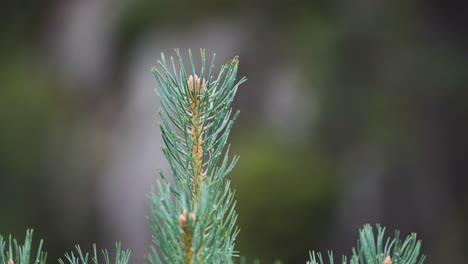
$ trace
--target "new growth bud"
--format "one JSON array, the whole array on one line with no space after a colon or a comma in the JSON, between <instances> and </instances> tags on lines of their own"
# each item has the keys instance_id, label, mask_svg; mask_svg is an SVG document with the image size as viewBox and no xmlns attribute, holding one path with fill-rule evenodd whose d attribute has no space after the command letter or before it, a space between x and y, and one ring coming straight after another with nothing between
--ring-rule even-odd
<instances>
[{"instance_id":1,"label":"new growth bud","mask_svg":"<svg viewBox=\"0 0 468 264\"><path fill-rule=\"evenodd\" d=\"M187 210L184 209L182 214L179 215L179 222L183 229L186 225L187 221ZM193 222L196 220L195 214L194 213L190 213L189 216L189 220Z\"/></svg>"},{"instance_id":2,"label":"new growth bud","mask_svg":"<svg viewBox=\"0 0 468 264\"><path fill-rule=\"evenodd\" d=\"M187 219L186 217L187 215L187 210L184 209L183 213L179 216L179 221L181 226L184 227L185 227Z\"/></svg>"},{"instance_id":3,"label":"new growth bud","mask_svg":"<svg viewBox=\"0 0 468 264\"><path fill-rule=\"evenodd\" d=\"M389 256L388 255L385 259L383 264L392 264L391 257Z\"/></svg>"},{"instance_id":4,"label":"new growth bud","mask_svg":"<svg viewBox=\"0 0 468 264\"><path fill-rule=\"evenodd\" d=\"M194 222L196 218L195 219L195 214L194 213L190 213L189 215L189 219L193 222Z\"/></svg>"},{"instance_id":5,"label":"new growth bud","mask_svg":"<svg viewBox=\"0 0 468 264\"><path fill-rule=\"evenodd\" d=\"M204 78L202 82L201 91L200 88L200 79L195 73L195 77L194 77L191 75L189 76L188 83L189 88L191 92L194 92L195 90L195 94L203 94L206 86L206 82ZM194 85L194 80L195 82L195 88Z\"/></svg>"}]
</instances>

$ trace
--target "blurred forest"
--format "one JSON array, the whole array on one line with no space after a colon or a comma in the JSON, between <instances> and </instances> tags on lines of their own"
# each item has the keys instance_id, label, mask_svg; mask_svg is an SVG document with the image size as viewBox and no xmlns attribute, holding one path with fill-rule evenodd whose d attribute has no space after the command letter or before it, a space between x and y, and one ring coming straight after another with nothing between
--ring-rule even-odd
<instances>
[{"instance_id":1,"label":"blurred forest","mask_svg":"<svg viewBox=\"0 0 468 264\"><path fill-rule=\"evenodd\" d=\"M217 67L238 53L240 57L240 75L249 79L240 89L234 107L242 111L231 135L233 153L240 154L240 161L231 176L236 192L241 232L236 245L241 255L267 263L279 258L286 263L305 263L309 249L322 250L334 249L337 254L349 254L357 239L358 230L364 223L380 223L388 227L388 234L399 228L404 236L415 231L423 241L423 251L428 257L427 263L462 263L467 259L468 221L468 1L382 1L357 0L351 1L260 1L244 0L232 1L84 0L3 1L0 10L0 136L0 234L23 238L26 228L34 228L36 238L43 237L51 263L78 243L87 249L95 241L99 247L113 248L115 240L132 250L132 263L141 263L151 244L151 233L145 218L146 196L157 179L157 168L168 168L159 147L162 143L158 127L156 82L150 72L161 52L171 53L173 48L198 50L205 47L208 54L217 53Z\"/></svg>"}]
</instances>

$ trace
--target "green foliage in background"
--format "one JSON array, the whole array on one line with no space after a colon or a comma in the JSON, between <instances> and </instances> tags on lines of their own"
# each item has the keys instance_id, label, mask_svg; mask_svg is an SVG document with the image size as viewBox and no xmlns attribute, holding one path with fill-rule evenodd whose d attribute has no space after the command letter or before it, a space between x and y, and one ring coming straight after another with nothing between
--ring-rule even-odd
<instances>
[{"instance_id":1,"label":"green foliage in background","mask_svg":"<svg viewBox=\"0 0 468 264\"><path fill-rule=\"evenodd\" d=\"M79 245L76 246L76 256L74 252L64 254L67 263L74 264L85 264L89 263L98 264L98 256L96 246L94 243L93 248L93 257L90 259L89 253L83 253ZM121 243L116 243L116 249L115 264L128 264L130 256L130 251L128 250L125 251L121 250ZM102 254L104 259L104 263L109 264L111 263L109 255L107 250L102 250ZM58 259L60 264L66 264L62 259Z\"/></svg>"},{"instance_id":2,"label":"green foliage in background","mask_svg":"<svg viewBox=\"0 0 468 264\"><path fill-rule=\"evenodd\" d=\"M0 264L15 264L13 263L22 264L30 264L33 259L35 260L31 263L44 264L46 263L47 254L42 251L43 240L39 241L38 249L33 251L32 245L32 241L33 231L29 229L26 233L24 244L20 245L18 241L15 239L12 240L11 236L9 237L8 244L0 234ZM34 259L33 256L33 252L36 252Z\"/></svg>"},{"instance_id":3,"label":"green foliage in background","mask_svg":"<svg viewBox=\"0 0 468 264\"><path fill-rule=\"evenodd\" d=\"M28 230L25 237L24 244L20 245L18 241L10 236L8 242L0 235L0 264L46 264L47 254L46 252L42 251L43 241L41 239L36 250L33 246L33 230ZM84 253L78 245L76 247L76 256L75 252L65 253L65 261L61 259L57 260L61 264L69 263L72 264L85 264L90 263L97 264L99 263L96 245L94 245L94 253L91 259L89 253ZM105 264L115 263L116 264L129 264L130 250L122 251L120 243L116 243L116 251L115 262L111 261L108 253L105 249L102 252Z\"/></svg>"},{"instance_id":4,"label":"green foliage in background","mask_svg":"<svg viewBox=\"0 0 468 264\"><path fill-rule=\"evenodd\" d=\"M283 135L277 135L271 136L271 131L262 130L239 136L238 130L233 135L233 151L239 154L242 158L232 173L232 183L236 193L237 205L236 210L239 215L238 224L243 234L238 237L236 245L238 250L249 259L260 258L263 263L271 263L276 259L280 259L289 263L297 263L302 255L311 248L322 247L332 229L334 213L333 209L336 203L337 185L333 176L335 167L320 156L320 150L310 145L299 144L292 146L284 141ZM296 228L307 226L299 232ZM288 243L278 243L277 241L288 241ZM312 215L320 215L320 217L309 217Z\"/></svg>"},{"instance_id":5,"label":"green foliage in background","mask_svg":"<svg viewBox=\"0 0 468 264\"><path fill-rule=\"evenodd\" d=\"M375 237L373 228L369 225L365 225L360 231L357 249L353 248L353 253L348 263L346 256L342 256L342 264L350 263L351 264L422 264L425 259L424 255L420 256L421 241L418 241L414 233L409 236L402 242L399 237L399 232L396 230L394 239L387 238L384 240L385 229L378 225L376 226L377 232L377 237ZM310 252L310 260L306 264L322 264L326 263L320 253ZM329 259L329 263L334 263L333 253L329 251L328 255Z\"/></svg>"},{"instance_id":6,"label":"green foliage in background","mask_svg":"<svg viewBox=\"0 0 468 264\"><path fill-rule=\"evenodd\" d=\"M2 54L0 62L0 171L1 178L0 189L0 200L5 201L1 206L5 213L0 219L0 229L5 230L8 226L8 232L15 234L22 234L25 228L31 225L30 219L36 219L35 224L42 225L40 216L48 212L47 196L41 191L46 187L47 177L50 173L46 168L45 162L50 146L46 145L50 136L51 128L60 119L59 113L67 111L61 107L65 98L58 88L56 82L45 73L46 71L28 57L12 52L8 54ZM40 202L42 206L35 204Z\"/></svg>"}]
</instances>

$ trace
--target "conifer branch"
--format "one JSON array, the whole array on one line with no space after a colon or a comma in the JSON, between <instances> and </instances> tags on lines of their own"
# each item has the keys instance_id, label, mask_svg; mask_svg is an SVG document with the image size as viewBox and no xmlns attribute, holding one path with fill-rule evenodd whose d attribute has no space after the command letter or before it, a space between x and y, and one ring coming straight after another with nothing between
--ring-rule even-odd
<instances>
[{"instance_id":1,"label":"conifer branch","mask_svg":"<svg viewBox=\"0 0 468 264\"><path fill-rule=\"evenodd\" d=\"M75 256L75 252L65 253L65 261L60 258L58 262L61 264L65 264L65 262L73 264L88 264L90 260L92 264L99 264L97 251L95 243L93 244L93 257L90 259L89 253L83 253L80 246L78 245L75 246L76 252ZM115 264L128 264L130 256L130 250L122 251L120 243L116 243L116 249ZM107 250L102 250L102 255L104 259L104 264L109 264L111 263L109 255Z\"/></svg>"},{"instance_id":2,"label":"conifer branch","mask_svg":"<svg viewBox=\"0 0 468 264\"><path fill-rule=\"evenodd\" d=\"M47 253L42 250L43 240L40 240L35 257L33 255L33 230L27 230L23 246L18 241L10 236L8 242L0 235L0 264L46 264L47 257ZM76 254L73 252L65 254L65 261L61 259L57 260L61 264L69 263L72 264L87 264L89 259L89 253L84 254L79 246L76 246ZM121 246L119 242L116 245L116 251L115 264L129 264L130 251L126 250L126 251L121 250ZM103 250L104 263L109 264L111 263L108 252ZM96 247L94 244L94 255L91 259L93 264L99 264L96 251Z\"/></svg>"},{"instance_id":3,"label":"conifer branch","mask_svg":"<svg viewBox=\"0 0 468 264\"><path fill-rule=\"evenodd\" d=\"M30 261L33 260L32 252L33 234L33 230L27 230L25 238L23 245L19 245L18 241L15 239L12 240L11 234L9 238L8 244L0 234L0 264L30 264ZM34 263L41 264L45 264L47 257L47 253L42 251L43 240L40 240L36 253L36 257L34 259Z\"/></svg>"},{"instance_id":4,"label":"conifer branch","mask_svg":"<svg viewBox=\"0 0 468 264\"><path fill-rule=\"evenodd\" d=\"M360 236L358 241L357 250L353 248L351 257L349 263L352 264L424 264L425 256L420 254L421 245L421 241L417 239L416 234L414 233L410 235L402 242L399 237L399 231L395 231L395 235L393 239L388 238L384 241L385 228L383 228L379 225L376 225L377 234L377 238L375 238L373 228L369 225L365 225L359 232ZM326 263L320 253L310 252L310 259L306 264L322 264ZM331 251L328 253L329 263L334 263L333 255ZM346 256L342 256L342 264L347 264L348 262Z\"/></svg>"},{"instance_id":5,"label":"conifer branch","mask_svg":"<svg viewBox=\"0 0 468 264\"><path fill-rule=\"evenodd\" d=\"M170 166L174 183L170 183L161 170L162 182L158 182L157 187L158 195L154 190L149 197L149 219L157 249L153 248L148 258L151 263L231 263L231 257L235 255L234 241L238 231L235 223L237 218L234 208L234 198L229 181L225 178L237 161L237 156L230 161L227 141L231 127L238 113L232 114L231 105L239 85L244 82L244 78L236 83L238 60L237 56L220 68L218 76L214 76L214 55L208 68L204 49L200 51L201 65L197 73L192 54L189 50L190 70L187 71L179 51L175 49L177 64L172 56L168 63L163 54L158 62L159 68L152 70L160 88L157 92L161 105L160 115L161 119L160 130L165 145L162 149Z\"/></svg>"}]
</instances>

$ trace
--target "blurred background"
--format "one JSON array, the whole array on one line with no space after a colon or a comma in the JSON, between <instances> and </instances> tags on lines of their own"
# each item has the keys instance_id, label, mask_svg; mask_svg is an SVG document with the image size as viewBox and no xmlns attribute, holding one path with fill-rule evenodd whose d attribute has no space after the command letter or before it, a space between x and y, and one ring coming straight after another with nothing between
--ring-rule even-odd
<instances>
[{"instance_id":1,"label":"blurred background","mask_svg":"<svg viewBox=\"0 0 468 264\"><path fill-rule=\"evenodd\" d=\"M26 228L34 228L36 238L42 237L52 262L79 243L88 250L94 241L100 247L113 248L116 240L132 251L133 263L142 263L151 243L151 233L145 219L146 196L157 179L157 168L168 168L160 148L157 110L159 106L154 91L157 85L150 71L162 51L170 55L175 47L182 50L206 48L207 54L217 53L217 67L238 53L240 57L240 76L248 76L248 81L239 91L234 106L241 114L231 135L234 151L242 157L231 177L237 193L240 233L236 245L242 255L269 263L278 258L287 263L305 263L309 249L323 250L334 249L337 254L349 254L358 237L358 230L364 223L382 223L391 235L398 228L404 236L415 231L423 241L423 252L428 255L427 263L462 263L467 259L468 219L468 1L376 1L364 0L342 1L257 1L247 0L229 1L85 0L13 1L2 1L0 9L0 235L12 234L22 240Z\"/></svg>"}]
</instances>

